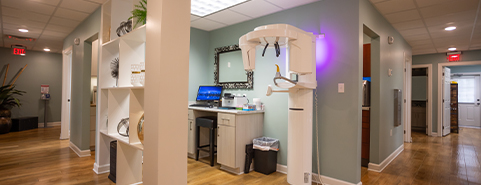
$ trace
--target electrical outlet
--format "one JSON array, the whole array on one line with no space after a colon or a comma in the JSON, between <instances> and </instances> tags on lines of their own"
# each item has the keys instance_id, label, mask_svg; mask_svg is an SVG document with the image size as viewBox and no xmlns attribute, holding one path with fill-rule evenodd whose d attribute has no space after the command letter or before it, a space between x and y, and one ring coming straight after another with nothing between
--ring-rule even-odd
<instances>
[{"instance_id":1,"label":"electrical outlet","mask_svg":"<svg viewBox=\"0 0 481 185\"><path fill-rule=\"evenodd\" d=\"M390 136L392 136L392 128L390 131Z\"/></svg>"}]
</instances>

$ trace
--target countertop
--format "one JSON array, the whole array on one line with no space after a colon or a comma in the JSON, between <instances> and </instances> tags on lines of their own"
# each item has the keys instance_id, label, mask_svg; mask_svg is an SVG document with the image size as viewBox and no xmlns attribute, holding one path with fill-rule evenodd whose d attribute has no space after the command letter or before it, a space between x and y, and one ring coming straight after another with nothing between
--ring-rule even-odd
<instances>
[{"instance_id":1,"label":"countertop","mask_svg":"<svg viewBox=\"0 0 481 185\"><path fill-rule=\"evenodd\" d=\"M235 110L231 109L221 109L215 108L197 107L187 107L191 110L207 111L212 112L230 113L233 114L255 114L264 113L264 110L250 111Z\"/></svg>"},{"instance_id":2,"label":"countertop","mask_svg":"<svg viewBox=\"0 0 481 185\"><path fill-rule=\"evenodd\" d=\"M370 107L362 107L362 110L370 110Z\"/></svg>"}]
</instances>

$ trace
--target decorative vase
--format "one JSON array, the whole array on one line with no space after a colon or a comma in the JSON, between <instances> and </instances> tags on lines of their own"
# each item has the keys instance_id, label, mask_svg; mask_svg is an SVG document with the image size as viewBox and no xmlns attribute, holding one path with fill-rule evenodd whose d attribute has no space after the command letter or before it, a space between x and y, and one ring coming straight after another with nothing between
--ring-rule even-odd
<instances>
[{"instance_id":1,"label":"decorative vase","mask_svg":"<svg viewBox=\"0 0 481 185\"><path fill-rule=\"evenodd\" d=\"M144 121L144 114L143 114L140 119L137 127L137 131L138 137L141 143L144 144L143 142L144 140L144 127L143 129Z\"/></svg>"},{"instance_id":2,"label":"decorative vase","mask_svg":"<svg viewBox=\"0 0 481 185\"><path fill-rule=\"evenodd\" d=\"M11 113L12 112L8 109L0 109L0 134L10 133L9 132L12 126Z\"/></svg>"}]
</instances>

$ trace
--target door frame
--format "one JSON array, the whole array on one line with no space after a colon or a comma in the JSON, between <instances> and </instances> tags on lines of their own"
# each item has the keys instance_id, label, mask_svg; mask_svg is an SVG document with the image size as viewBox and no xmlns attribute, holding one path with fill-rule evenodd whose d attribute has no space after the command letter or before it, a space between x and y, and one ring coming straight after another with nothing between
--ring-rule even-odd
<instances>
[{"instance_id":1,"label":"door frame","mask_svg":"<svg viewBox=\"0 0 481 185\"><path fill-rule=\"evenodd\" d=\"M443 67L456 66L476 65L481 65L481 61L469 61L465 62L453 62L445 63L447 62L442 63L438 63L438 69L437 73L438 79L438 98L437 102L438 102L437 113L438 115L437 114L438 124L437 122L438 131L437 135L438 137L442 137L442 108L443 110L442 103L442 71Z\"/></svg>"},{"instance_id":2,"label":"door frame","mask_svg":"<svg viewBox=\"0 0 481 185\"><path fill-rule=\"evenodd\" d=\"M426 116L428 136L437 136L437 134L433 132L432 131L432 119L433 101L432 86L433 82L432 81L433 75L432 64L421 64L419 65L413 65L412 67L413 69L418 68L427 68L427 75L428 79L427 88L427 116ZM411 129L409 127L408 132L411 133ZM412 111L411 107L409 107L409 111L411 112Z\"/></svg>"},{"instance_id":3,"label":"door frame","mask_svg":"<svg viewBox=\"0 0 481 185\"><path fill-rule=\"evenodd\" d=\"M73 55L73 46L71 46L62 51L62 101L61 122L61 128L60 139L69 139L70 133L69 134L70 126L70 118L68 104L67 102L68 100L69 87L71 87L71 70L72 60L69 60L69 54L72 59Z\"/></svg>"},{"instance_id":4,"label":"door frame","mask_svg":"<svg viewBox=\"0 0 481 185\"><path fill-rule=\"evenodd\" d=\"M404 65L403 63L404 73L403 75L404 79L404 97L403 97L405 102L404 105L404 115L403 113L404 119L404 132L405 130L404 138L404 142L412 143L411 131L410 126L411 128L411 104L412 96L411 91L412 87L412 67L413 69L412 61L412 57L408 57L405 52L404 54ZM407 63L411 64L410 65L410 68L408 68ZM408 73L408 71L411 71L411 73Z\"/></svg>"}]
</instances>

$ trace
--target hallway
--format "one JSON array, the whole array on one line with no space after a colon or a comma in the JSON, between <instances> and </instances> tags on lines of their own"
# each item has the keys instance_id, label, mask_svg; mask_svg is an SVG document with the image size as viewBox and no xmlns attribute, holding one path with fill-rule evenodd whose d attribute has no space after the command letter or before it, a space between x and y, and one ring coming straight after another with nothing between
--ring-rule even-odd
<instances>
[{"instance_id":1,"label":"hallway","mask_svg":"<svg viewBox=\"0 0 481 185\"><path fill-rule=\"evenodd\" d=\"M477 185L481 184L481 129L460 128L460 134L451 134L445 137L427 137L425 134L412 132L413 143L404 143L405 149L397 158L380 173L369 171L365 168L362 168L361 175L363 185L380 184L419 184L430 185L464 184Z\"/></svg>"}]
</instances>

